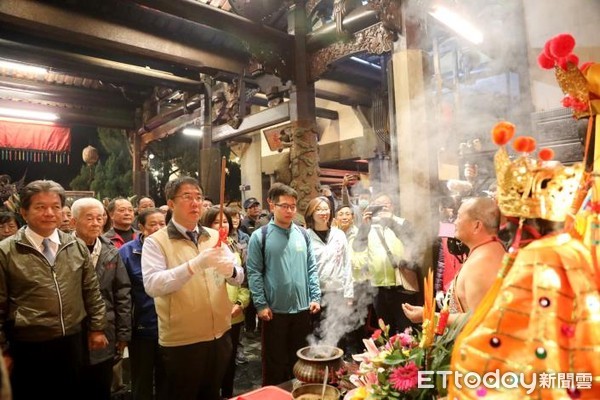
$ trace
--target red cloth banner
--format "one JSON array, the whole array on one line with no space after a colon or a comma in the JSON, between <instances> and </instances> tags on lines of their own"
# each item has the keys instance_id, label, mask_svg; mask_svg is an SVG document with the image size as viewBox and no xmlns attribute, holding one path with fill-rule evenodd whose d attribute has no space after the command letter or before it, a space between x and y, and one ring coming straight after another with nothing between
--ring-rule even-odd
<instances>
[{"instance_id":1,"label":"red cloth banner","mask_svg":"<svg viewBox=\"0 0 600 400\"><path fill-rule=\"evenodd\" d=\"M4 121L0 121L0 148L9 149L37 150L41 151L58 152L67 152L70 150L71 138L70 128L55 126L33 124Z\"/></svg>"},{"instance_id":2,"label":"red cloth banner","mask_svg":"<svg viewBox=\"0 0 600 400\"><path fill-rule=\"evenodd\" d=\"M0 119L0 159L11 161L40 162L69 163L70 159L69 155L71 140L70 128L50 125L9 121Z\"/></svg>"}]
</instances>

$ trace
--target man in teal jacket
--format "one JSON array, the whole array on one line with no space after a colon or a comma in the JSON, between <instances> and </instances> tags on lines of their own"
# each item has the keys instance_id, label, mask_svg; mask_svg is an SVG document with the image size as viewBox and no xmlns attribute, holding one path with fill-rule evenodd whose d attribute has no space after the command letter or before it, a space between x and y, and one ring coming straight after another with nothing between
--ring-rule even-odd
<instances>
[{"instance_id":1,"label":"man in teal jacket","mask_svg":"<svg viewBox=\"0 0 600 400\"><path fill-rule=\"evenodd\" d=\"M276 385L293 378L293 366L297 359L296 352L307 344L307 337L310 333L310 315L319 312L321 295L316 260L305 230L292 222L296 212L298 195L294 189L282 184L274 184L268 192L268 202L274 217L268 225L264 235L265 243L263 244L263 232L261 228L252 234L249 245L247 267L249 285L259 318L263 321L262 348L263 370L263 385Z\"/></svg>"}]
</instances>

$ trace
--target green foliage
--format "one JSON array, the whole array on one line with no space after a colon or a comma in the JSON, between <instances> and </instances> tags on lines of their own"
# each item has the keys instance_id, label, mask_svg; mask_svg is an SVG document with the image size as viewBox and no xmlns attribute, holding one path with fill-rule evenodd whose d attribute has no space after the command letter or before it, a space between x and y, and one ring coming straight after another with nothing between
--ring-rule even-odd
<instances>
[{"instance_id":1,"label":"green foliage","mask_svg":"<svg viewBox=\"0 0 600 400\"><path fill-rule=\"evenodd\" d=\"M357 393L351 399L381 400L388 399L417 400L428 400L447 394L440 375L435 376L435 386L429 389L417 387L418 370L435 371L450 371L450 359L455 338L464 326L467 318L462 318L451 326L447 327L442 335L436 335L430 347L421 347L423 331L413 333L410 327L402 333L390 336L389 327L380 318L379 323L380 328L373 335L370 339L364 341L366 348L366 352L355 357L361 361L360 365L356 365L348 368L350 374L346 378L355 384L360 381L359 388L363 393Z\"/></svg>"},{"instance_id":2,"label":"green foliage","mask_svg":"<svg viewBox=\"0 0 600 400\"><path fill-rule=\"evenodd\" d=\"M73 190L93 190L99 198L107 197L128 196L133 192L132 159L129 149L129 142L125 131L113 129L98 128L99 137L102 148L98 149L101 156L99 162L91 168L83 164L78 175L71 181L70 186ZM177 134L149 144L148 153L154 156L149 162L149 182L150 194L158 204L164 203L164 188L167 182L174 176L187 175L198 179L200 138ZM240 165L228 160L227 165L228 174L226 178L226 198L230 200L238 200L242 197L239 188L241 181ZM221 147L221 153L228 158L230 150L224 143Z\"/></svg>"},{"instance_id":3,"label":"green foliage","mask_svg":"<svg viewBox=\"0 0 600 400\"><path fill-rule=\"evenodd\" d=\"M98 197L107 197L126 196L132 192L133 179L132 178L132 158L129 149L129 142L125 131L116 129L98 128L99 138L103 149L99 149L100 154L108 154L108 156L104 161L100 161L91 169L84 165L81 169L79 175L72 180L70 185L73 190L91 190L95 191Z\"/></svg>"},{"instance_id":4,"label":"green foliage","mask_svg":"<svg viewBox=\"0 0 600 400\"><path fill-rule=\"evenodd\" d=\"M164 201L164 187L173 175L187 175L198 179L199 157L199 138L178 134L150 143L148 147L148 153L155 157L149 160L149 167L151 171L150 189L150 193L155 194L155 201Z\"/></svg>"},{"instance_id":5,"label":"green foliage","mask_svg":"<svg viewBox=\"0 0 600 400\"><path fill-rule=\"evenodd\" d=\"M149 154L153 154L154 158L149 161L150 168L152 177L150 181L150 192L156 194L155 198L159 203L164 200L164 188L167 182L171 179L173 175L184 175L191 176L198 179L198 171L200 164L199 154L200 152L200 138L177 134L151 143L148 148ZM228 158L226 166L228 171L226 179L226 197L229 201L242 199L239 189L241 182L241 173L239 164L229 161L230 149L224 144L220 146L221 154ZM220 199L212 199L217 202Z\"/></svg>"},{"instance_id":6,"label":"green foliage","mask_svg":"<svg viewBox=\"0 0 600 400\"><path fill-rule=\"evenodd\" d=\"M93 175L93 171L94 167L93 166L91 170L86 164L82 165L79 173L70 183L70 188L73 190L85 191L90 190L91 176Z\"/></svg>"}]
</instances>

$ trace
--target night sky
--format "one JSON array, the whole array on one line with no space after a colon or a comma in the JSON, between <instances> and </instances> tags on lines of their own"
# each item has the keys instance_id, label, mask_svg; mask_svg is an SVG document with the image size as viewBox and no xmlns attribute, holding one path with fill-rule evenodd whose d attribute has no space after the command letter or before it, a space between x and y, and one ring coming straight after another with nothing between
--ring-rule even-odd
<instances>
[{"instance_id":1,"label":"night sky","mask_svg":"<svg viewBox=\"0 0 600 400\"><path fill-rule=\"evenodd\" d=\"M91 145L95 147L101 151L96 127L73 126L71 130L71 143L70 160L69 164L47 163L37 163L21 161L16 161L0 160L0 174L6 174L12 177L11 182L19 180L26 173L25 181L28 182L39 179L48 179L53 180L61 184L66 190L70 190L69 183L79 172L84 163L82 157L82 151L86 146ZM104 158L100 151L101 159Z\"/></svg>"}]
</instances>

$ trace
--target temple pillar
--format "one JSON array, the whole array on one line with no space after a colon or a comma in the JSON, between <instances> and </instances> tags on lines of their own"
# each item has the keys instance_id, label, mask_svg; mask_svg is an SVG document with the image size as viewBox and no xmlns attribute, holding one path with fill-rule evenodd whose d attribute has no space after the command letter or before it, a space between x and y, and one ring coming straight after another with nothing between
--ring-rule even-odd
<instances>
[{"instance_id":1,"label":"temple pillar","mask_svg":"<svg viewBox=\"0 0 600 400\"><path fill-rule=\"evenodd\" d=\"M210 83L203 82L204 97L203 112L201 128L202 132L202 136L200 142L198 179L203 191L204 196L210 197L215 204L220 203L220 188L221 166L221 154L218 144L212 142L212 104L211 100L212 94L210 88Z\"/></svg>"},{"instance_id":2,"label":"temple pillar","mask_svg":"<svg viewBox=\"0 0 600 400\"><path fill-rule=\"evenodd\" d=\"M144 168L143 161L142 163L143 153L140 134L139 136L135 130L129 134L130 139L133 143L132 149L133 149L132 159L133 169L133 193L139 197L149 195L149 183L147 173L147 168Z\"/></svg>"},{"instance_id":3,"label":"temple pillar","mask_svg":"<svg viewBox=\"0 0 600 400\"><path fill-rule=\"evenodd\" d=\"M290 8L290 27L294 34L294 74L293 85L290 95L290 118L292 125L292 144L290 150L291 185L298 193L298 214L303 214L310 200L318 195L320 186L319 179L319 162L316 117L315 94L314 82L309 82L306 43L306 35L308 31L308 24L304 1L298 1Z\"/></svg>"},{"instance_id":4,"label":"temple pillar","mask_svg":"<svg viewBox=\"0 0 600 400\"><path fill-rule=\"evenodd\" d=\"M407 47L405 37L401 37L395 44L392 59L392 68L394 107L391 116L391 122L396 134L392 136L392 160L397 162L399 215L406 219L413 225L425 248L429 248L432 239L437 235L438 208L433 206L435 197L434 188L436 183L435 168L431 167L436 165L435 154L436 143L432 139L432 128L427 125L428 118L433 117L426 112L426 98L424 76L424 51ZM426 251L423 267L430 267L432 263L432 255L430 251Z\"/></svg>"}]
</instances>

